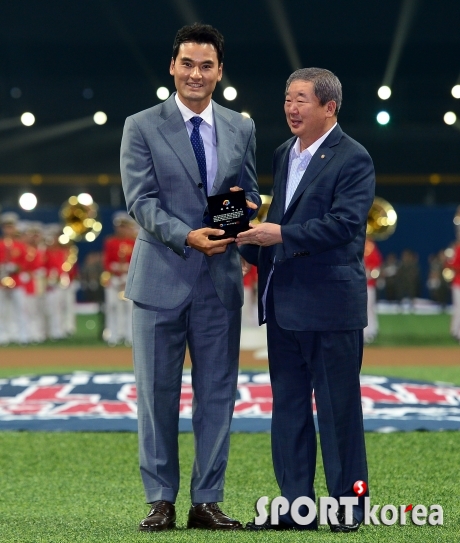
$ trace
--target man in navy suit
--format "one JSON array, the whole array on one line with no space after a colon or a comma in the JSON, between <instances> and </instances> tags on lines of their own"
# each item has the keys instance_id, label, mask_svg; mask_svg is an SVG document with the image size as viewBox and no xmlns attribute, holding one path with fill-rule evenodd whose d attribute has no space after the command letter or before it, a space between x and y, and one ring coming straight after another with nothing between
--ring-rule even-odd
<instances>
[{"instance_id":1,"label":"man in navy suit","mask_svg":"<svg viewBox=\"0 0 460 543\"><path fill-rule=\"evenodd\" d=\"M139 525L141 531L156 531L174 528L176 523L175 502L179 487L178 426L183 363L187 343L192 361L193 411L192 420L195 437L195 457L191 485L191 505L187 526L191 528L230 530L242 528L241 523L225 515L216 503L223 501L224 477L228 459L229 433L236 393L243 294L241 260L233 238L212 240L208 236L225 233L205 226L207 196L245 189L249 207L255 211L260 203L255 171L255 131L253 121L212 101L211 97L217 83L222 78L223 36L210 25L196 24L179 29L174 43L170 69L177 91L163 103L129 117L125 124L121 148L121 174L128 211L140 226L128 273L125 296L133 301L133 352L138 401L140 468L147 503L151 504L150 513Z\"/></svg>"},{"instance_id":2,"label":"man in navy suit","mask_svg":"<svg viewBox=\"0 0 460 543\"><path fill-rule=\"evenodd\" d=\"M363 260L367 215L374 197L375 178L372 160L365 149L343 132L336 121L342 100L341 83L335 75L323 68L298 69L287 80L284 106L287 122L294 136L275 150L273 165L274 184L272 201L266 221L237 236L237 242L245 259L259 267L259 323L266 322L270 373L273 393L272 452L275 473L283 496L291 503L298 497L307 496L315 500L314 482L316 459L316 436L312 405L312 393L314 389L324 467L329 494L338 500L342 497L356 497L352 487L357 480L368 482L359 378L363 348L363 328L367 325L366 304L366 275ZM353 519L345 518L345 508L340 506L337 516L338 524L330 524L333 531L356 531L363 519L363 495L353 509ZM318 528L316 521L301 527L287 513L277 527L271 524L270 518L261 526L249 522L248 529Z\"/></svg>"}]
</instances>

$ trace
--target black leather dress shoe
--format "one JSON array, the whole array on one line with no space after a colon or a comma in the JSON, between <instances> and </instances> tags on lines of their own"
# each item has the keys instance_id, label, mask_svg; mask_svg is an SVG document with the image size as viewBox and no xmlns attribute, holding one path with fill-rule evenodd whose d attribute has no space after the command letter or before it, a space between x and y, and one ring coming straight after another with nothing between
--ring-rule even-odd
<instances>
[{"instance_id":1,"label":"black leather dress shoe","mask_svg":"<svg viewBox=\"0 0 460 543\"><path fill-rule=\"evenodd\" d=\"M150 532L167 530L176 527L176 517L175 506L170 502L161 500L152 503L151 508L146 518L141 521L139 525L139 531L146 531Z\"/></svg>"},{"instance_id":2,"label":"black leather dress shoe","mask_svg":"<svg viewBox=\"0 0 460 543\"><path fill-rule=\"evenodd\" d=\"M278 524L272 524L270 516L268 516L267 520L261 525L256 525L255 520L247 523L246 525L246 529L252 531L257 531L274 530L278 531L291 530L303 531L308 530L317 530L317 526L314 525L303 527L296 525L288 524L281 520L279 520Z\"/></svg>"},{"instance_id":3,"label":"black leather dress shoe","mask_svg":"<svg viewBox=\"0 0 460 543\"><path fill-rule=\"evenodd\" d=\"M229 517L222 512L217 504L218 503L202 503L194 506L192 505L189 512L187 528L195 528L213 530L238 530L243 528L242 524L238 521Z\"/></svg>"},{"instance_id":4,"label":"black leather dress shoe","mask_svg":"<svg viewBox=\"0 0 460 543\"><path fill-rule=\"evenodd\" d=\"M255 520L247 523L246 525L246 529L252 531L278 530L279 531L292 529L296 529L296 527L288 524L280 520L278 524L272 524L270 516L269 515L267 519L263 524L259 525L255 523Z\"/></svg>"},{"instance_id":5,"label":"black leather dress shoe","mask_svg":"<svg viewBox=\"0 0 460 543\"><path fill-rule=\"evenodd\" d=\"M358 531L361 523L354 518L352 524L345 524L345 507L340 505L338 509L337 516L338 524L334 525L328 521L331 531L336 533L343 532L345 533Z\"/></svg>"}]
</instances>

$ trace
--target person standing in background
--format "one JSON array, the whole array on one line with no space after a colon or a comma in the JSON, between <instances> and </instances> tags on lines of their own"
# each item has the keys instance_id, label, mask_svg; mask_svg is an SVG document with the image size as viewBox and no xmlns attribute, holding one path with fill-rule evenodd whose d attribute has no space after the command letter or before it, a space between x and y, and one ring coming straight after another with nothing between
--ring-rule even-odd
<instances>
[{"instance_id":1,"label":"person standing in background","mask_svg":"<svg viewBox=\"0 0 460 543\"><path fill-rule=\"evenodd\" d=\"M64 306L65 308L64 295L64 290L69 286L70 280L67 272L63 269L67 256L67 250L59 241L59 237L62 232L61 226L57 223L48 223L45 227L45 238L46 246L44 264L46 271L46 292L45 299L47 323L46 329L48 338L54 341L64 339L66 336Z\"/></svg>"},{"instance_id":2,"label":"person standing in background","mask_svg":"<svg viewBox=\"0 0 460 543\"><path fill-rule=\"evenodd\" d=\"M187 343L192 361L192 381L194 404L192 420L196 447L190 490L191 504L186 527L216 530L233 530L242 528L241 523L222 512L217 503L223 501L224 479L228 459L229 435L237 384L243 293L241 259L233 239L210 240L209 235L223 235L225 231L206 227L207 196L227 193L232 190L245 190L248 207L256 214L260 203L255 168L255 130L253 121L214 102L211 98L217 83L222 79L224 38L214 27L197 23L180 29L175 38L169 70L177 91L163 103L129 117L125 124L121 147L121 170L123 187L129 213L140 226L128 275L125 295L134 301L133 316L133 351L138 400L140 467L147 502L151 505L149 515L138 525L141 531L171 530L176 524L175 502L179 487L178 423L183 364Z\"/></svg>"},{"instance_id":3,"label":"person standing in background","mask_svg":"<svg viewBox=\"0 0 460 543\"><path fill-rule=\"evenodd\" d=\"M395 280L397 285L398 299L403 308L403 310L409 312L413 307L415 299L420 296L421 284L419 262L419 258L417 253L409 249L404 249L401 253L400 263L397 272Z\"/></svg>"},{"instance_id":4,"label":"person standing in background","mask_svg":"<svg viewBox=\"0 0 460 543\"><path fill-rule=\"evenodd\" d=\"M381 276L384 282L384 296L387 301L395 302L398 301L397 273L399 268L399 264L397 256L395 253L389 253L386 257L382 265Z\"/></svg>"},{"instance_id":5,"label":"person standing in background","mask_svg":"<svg viewBox=\"0 0 460 543\"><path fill-rule=\"evenodd\" d=\"M367 294L368 298L367 303L368 326L364 328L363 334L365 343L370 343L374 341L378 333L377 299L376 288L377 280L379 276L383 260L381 253L375 242L366 237L364 253L364 262L366 271L367 283Z\"/></svg>"},{"instance_id":6,"label":"person standing in background","mask_svg":"<svg viewBox=\"0 0 460 543\"><path fill-rule=\"evenodd\" d=\"M17 226L19 217L16 213L6 212L0 216L0 224L2 235L0 239L0 345L6 345L11 342L26 345L29 341L29 331L27 322L26 299L26 293L22 278L27 266L26 257L26 247L23 242L18 240Z\"/></svg>"},{"instance_id":7,"label":"person standing in background","mask_svg":"<svg viewBox=\"0 0 460 543\"><path fill-rule=\"evenodd\" d=\"M46 270L45 267L45 247L43 239L43 224L36 222L31 222L26 225L24 236L24 241L26 248L26 270L28 275L28 279L25 286L26 292L26 305L27 309L30 341L33 343L41 343L45 341L46 337L46 329L45 324L46 320L45 307Z\"/></svg>"},{"instance_id":8,"label":"person standing in background","mask_svg":"<svg viewBox=\"0 0 460 543\"><path fill-rule=\"evenodd\" d=\"M446 264L454 273L454 275L451 283L452 301L452 313L450 329L451 335L460 342L460 229L456 228L456 242L453 248L453 254Z\"/></svg>"},{"instance_id":9,"label":"person standing in background","mask_svg":"<svg viewBox=\"0 0 460 543\"><path fill-rule=\"evenodd\" d=\"M134 220L125 212L121 211L113 214L114 235L106 238L103 245L103 263L104 271L101 276L101 280L104 286L105 296L105 327L103 337L110 347L122 343L128 346L132 346L132 302L124 296L127 275L135 241L132 234Z\"/></svg>"},{"instance_id":10,"label":"person standing in background","mask_svg":"<svg viewBox=\"0 0 460 543\"><path fill-rule=\"evenodd\" d=\"M248 272L243 276L244 292L244 302L242 312L242 327L254 327L258 325L257 320L257 267L252 265Z\"/></svg>"}]
</instances>

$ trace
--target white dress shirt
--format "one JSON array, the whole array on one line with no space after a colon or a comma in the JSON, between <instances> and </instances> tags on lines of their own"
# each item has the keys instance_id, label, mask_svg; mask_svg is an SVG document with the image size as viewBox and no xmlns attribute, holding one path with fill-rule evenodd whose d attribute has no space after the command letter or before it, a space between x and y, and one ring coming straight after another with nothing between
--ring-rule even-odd
<instances>
[{"instance_id":1,"label":"white dress shirt","mask_svg":"<svg viewBox=\"0 0 460 543\"><path fill-rule=\"evenodd\" d=\"M288 177L286 187L286 191L285 212L288 207L290 202L311 159L320 146L337 124L336 122L332 128L307 148L300 152L300 139L297 138L294 145L291 149L289 157Z\"/></svg>"},{"instance_id":2,"label":"white dress shirt","mask_svg":"<svg viewBox=\"0 0 460 543\"><path fill-rule=\"evenodd\" d=\"M213 115L212 103L211 101L205 110L198 115L182 103L176 92L175 97L176 103L183 117L188 132L189 138L193 129L193 125L190 121L191 117L200 116L203 120L200 126L200 132L204 146L206 158L207 180L207 192L210 194L217 172L217 143L215 125Z\"/></svg>"}]
</instances>

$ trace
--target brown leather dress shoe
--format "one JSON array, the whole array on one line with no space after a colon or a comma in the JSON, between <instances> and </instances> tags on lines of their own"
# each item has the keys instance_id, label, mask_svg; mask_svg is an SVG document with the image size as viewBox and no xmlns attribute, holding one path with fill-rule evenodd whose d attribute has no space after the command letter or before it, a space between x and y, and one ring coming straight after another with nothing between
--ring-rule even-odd
<instances>
[{"instance_id":1,"label":"brown leather dress shoe","mask_svg":"<svg viewBox=\"0 0 460 543\"><path fill-rule=\"evenodd\" d=\"M161 500L150 504L151 508L146 518L141 521L139 525L139 531L146 531L150 532L155 531L161 531L175 528L176 524L176 517L175 506L170 502Z\"/></svg>"},{"instance_id":2,"label":"brown leather dress shoe","mask_svg":"<svg viewBox=\"0 0 460 543\"><path fill-rule=\"evenodd\" d=\"M242 524L238 521L230 518L221 511L217 503L201 503L203 504L192 505L189 512L187 528L195 528L213 530L237 530L242 529Z\"/></svg>"}]
</instances>

